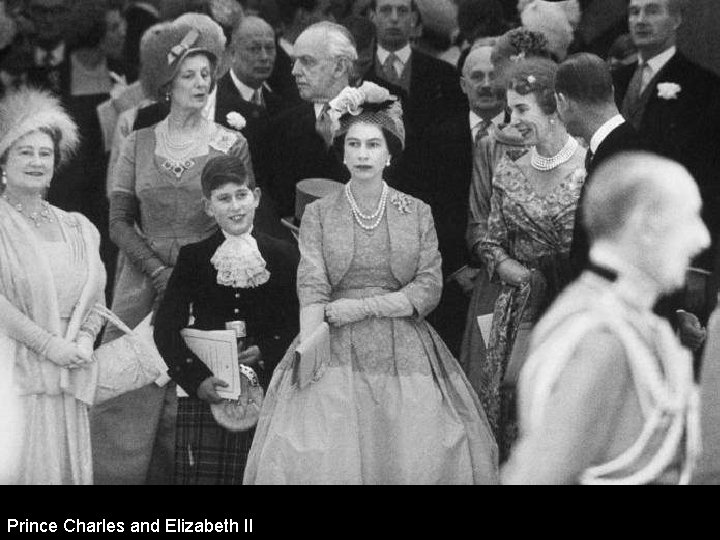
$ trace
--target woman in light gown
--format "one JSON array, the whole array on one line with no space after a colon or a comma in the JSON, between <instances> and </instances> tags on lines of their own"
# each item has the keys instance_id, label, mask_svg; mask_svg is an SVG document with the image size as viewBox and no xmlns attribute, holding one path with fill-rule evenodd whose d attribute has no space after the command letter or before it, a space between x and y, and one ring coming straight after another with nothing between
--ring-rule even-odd
<instances>
[{"instance_id":1,"label":"woman in light gown","mask_svg":"<svg viewBox=\"0 0 720 540\"><path fill-rule=\"evenodd\" d=\"M301 309L301 341L307 339L326 317L330 324L330 353L311 384L300 389L294 378L296 342L276 370L268 390L245 473L245 484L464 484L497 482L497 449L480 402L449 350L423 318L437 306L442 288L441 263L434 224L428 205L386 186L382 172L403 149L404 135L399 105L368 103L359 115L343 115L336 141L344 146L345 162L353 178L342 191L308 205L303 216L300 234L301 260L297 278Z\"/></svg>"},{"instance_id":2,"label":"woman in light gown","mask_svg":"<svg viewBox=\"0 0 720 540\"><path fill-rule=\"evenodd\" d=\"M4 383L16 397L14 421L3 426L3 455L8 451L15 461L3 474L3 482L24 484L91 484L93 479L88 411L98 401L100 377L107 372L93 357L93 345L103 320L92 308L97 303L104 305L105 270L99 256L99 232L82 214L64 212L42 200L58 166L65 162L78 143L76 126L51 94L37 90L23 89L7 94L0 104L0 165L4 189L0 198L0 366ZM145 385L161 374L158 369L152 376L139 380ZM122 363L133 359L112 359Z\"/></svg>"}]
</instances>

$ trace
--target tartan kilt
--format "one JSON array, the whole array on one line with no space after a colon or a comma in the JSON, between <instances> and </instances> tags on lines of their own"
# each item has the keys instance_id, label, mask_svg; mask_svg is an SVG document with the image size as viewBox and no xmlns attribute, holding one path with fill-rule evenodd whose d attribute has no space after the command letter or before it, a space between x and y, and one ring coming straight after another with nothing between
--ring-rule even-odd
<instances>
[{"instance_id":1,"label":"tartan kilt","mask_svg":"<svg viewBox=\"0 0 720 540\"><path fill-rule=\"evenodd\" d=\"M177 429L175 451L175 485L238 485L242 484L247 457L251 447L255 429L244 432L230 432L215 422L208 402L192 397L178 399Z\"/></svg>"}]
</instances>

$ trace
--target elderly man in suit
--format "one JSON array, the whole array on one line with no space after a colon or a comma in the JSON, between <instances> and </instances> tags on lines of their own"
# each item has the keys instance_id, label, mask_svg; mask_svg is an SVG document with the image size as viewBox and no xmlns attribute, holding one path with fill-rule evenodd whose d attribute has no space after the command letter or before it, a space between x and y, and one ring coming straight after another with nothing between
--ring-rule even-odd
<instances>
[{"instance_id":1,"label":"elderly man in suit","mask_svg":"<svg viewBox=\"0 0 720 540\"><path fill-rule=\"evenodd\" d=\"M648 142L649 146L661 154L685 165L697 180L704 203L703 216L713 236L717 235L720 225L720 184L716 179L720 165L720 78L688 60L676 47L677 32L682 22L683 10L687 2L683 0L630 0L628 21L632 38L639 51L640 62L615 71L616 101L624 115ZM707 252L696 264L711 271L711 257Z\"/></svg>"},{"instance_id":2,"label":"elderly man in suit","mask_svg":"<svg viewBox=\"0 0 720 540\"><path fill-rule=\"evenodd\" d=\"M431 205L438 235L439 247L442 256L445 285L441 302L429 319L455 356L459 356L465 321L474 280L480 269L470 267L470 257L465 240L469 208L469 193L473 170L474 151L486 133L493 120L504 108L504 91L497 89L495 69L491 60L492 46L475 47L466 58L461 68L460 84L468 99L470 107L440 119L436 126L427 130L423 139L420 166L414 175L420 179L420 196Z\"/></svg>"},{"instance_id":3,"label":"elderly man in suit","mask_svg":"<svg viewBox=\"0 0 720 540\"><path fill-rule=\"evenodd\" d=\"M353 37L346 28L334 23L321 22L311 26L300 35L294 44L295 62L293 71L303 103L285 111L273 120L270 130L267 153L270 166L267 185L267 190L276 202L281 216L293 216L295 211L295 185L301 180L308 178L324 178L340 181L347 180L347 171L333 149L331 130L332 121L328 113L328 103L350 84L357 55Z\"/></svg>"},{"instance_id":4,"label":"elderly man in suit","mask_svg":"<svg viewBox=\"0 0 720 540\"><path fill-rule=\"evenodd\" d=\"M583 138L590 145L586 158L586 168L588 176L582 191L576 216L571 256L576 275L580 274L587 264L589 249L587 235L582 225L582 201L592 178L593 171L606 159L619 152L642 148L642 143L635 129L619 112L615 102L612 77L609 67L600 57L587 53L582 53L570 57L559 66L555 85L559 116L572 136Z\"/></svg>"},{"instance_id":5,"label":"elderly man in suit","mask_svg":"<svg viewBox=\"0 0 720 540\"><path fill-rule=\"evenodd\" d=\"M233 32L231 45L232 63L230 70L218 82L215 116L217 122L233 127L229 119L233 119L232 113L239 113L247 124L242 130L248 140L255 170L256 177L261 185L267 169L263 153L266 145L270 119L289 107L289 103L266 82L273 71L276 57L275 33L268 23L257 17L246 17L241 21Z\"/></svg>"},{"instance_id":6,"label":"elderly man in suit","mask_svg":"<svg viewBox=\"0 0 720 540\"><path fill-rule=\"evenodd\" d=\"M287 99L297 103L301 100L292 73L293 64L295 55L294 48L295 40L310 26L320 21L332 20L331 5L330 0L275 0L276 12L278 23L277 56L274 70L268 82L273 88Z\"/></svg>"},{"instance_id":7,"label":"elderly man in suit","mask_svg":"<svg viewBox=\"0 0 720 540\"><path fill-rule=\"evenodd\" d=\"M467 102L460 88L455 70L446 63L411 48L410 42L418 22L418 13L413 0L372 0L370 16L376 27L378 44L375 60L375 73L378 78L404 90L403 101L404 117L407 134L406 148L403 158L403 163L411 163L420 158L418 148L425 131L439 119L445 118L455 112L465 110ZM412 194L418 194L414 179L408 176L402 179L400 188Z\"/></svg>"},{"instance_id":8,"label":"elderly man in suit","mask_svg":"<svg viewBox=\"0 0 720 540\"><path fill-rule=\"evenodd\" d=\"M700 450L698 401L690 354L681 347L669 324L651 311L658 297L682 287L690 259L710 244L709 234L701 218L701 199L697 186L685 168L675 162L650 154L617 154L600 165L584 200L583 218L591 239L590 267L578 280L566 289L534 329L529 356L520 377L520 401L521 436L502 474L506 484L673 484L689 482Z\"/></svg>"}]
</instances>

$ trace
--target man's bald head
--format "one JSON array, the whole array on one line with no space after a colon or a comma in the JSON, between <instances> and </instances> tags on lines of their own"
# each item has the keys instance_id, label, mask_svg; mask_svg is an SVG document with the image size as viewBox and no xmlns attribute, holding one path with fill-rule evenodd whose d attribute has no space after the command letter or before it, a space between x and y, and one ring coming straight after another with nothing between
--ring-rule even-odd
<instances>
[{"instance_id":1,"label":"man's bald head","mask_svg":"<svg viewBox=\"0 0 720 540\"><path fill-rule=\"evenodd\" d=\"M669 292L681 286L691 259L709 246L709 234L700 216L702 205L700 194L695 181L685 168L676 162L650 153L635 152L618 155L601 164L594 174L583 204L583 224L593 245L599 242L612 244L625 254L628 262L654 278L664 292Z\"/></svg>"},{"instance_id":2,"label":"man's bald head","mask_svg":"<svg viewBox=\"0 0 720 540\"><path fill-rule=\"evenodd\" d=\"M275 34L271 26L260 17L244 17L234 30L232 38L233 58L233 72L243 83L252 88L259 88L270 76L273 70L276 56Z\"/></svg>"}]
</instances>

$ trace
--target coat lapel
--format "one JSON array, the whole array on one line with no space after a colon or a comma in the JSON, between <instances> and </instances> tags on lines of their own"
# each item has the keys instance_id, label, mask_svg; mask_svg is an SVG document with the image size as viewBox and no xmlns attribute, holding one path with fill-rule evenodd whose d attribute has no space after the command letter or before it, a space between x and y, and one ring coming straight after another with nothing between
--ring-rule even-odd
<instances>
[{"instance_id":1,"label":"coat lapel","mask_svg":"<svg viewBox=\"0 0 720 540\"><path fill-rule=\"evenodd\" d=\"M418 213L417 202L398 191L390 189L387 206L387 214L391 251L391 268L394 276L401 284L405 285L411 281L417 269L419 250L418 225L417 227ZM407 201L407 205L403 204Z\"/></svg>"},{"instance_id":2,"label":"coat lapel","mask_svg":"<svg viewBox=\"0 0 720 540\"><path fill-rule=\"evenodd\" d=\"M335 200L328 213L323 225L323 242L325 259L331 284L336 285L342 280L350 267L354 253L354 228L352 211L342 189L336 196Z\"/></svg>"}]
</instances>

